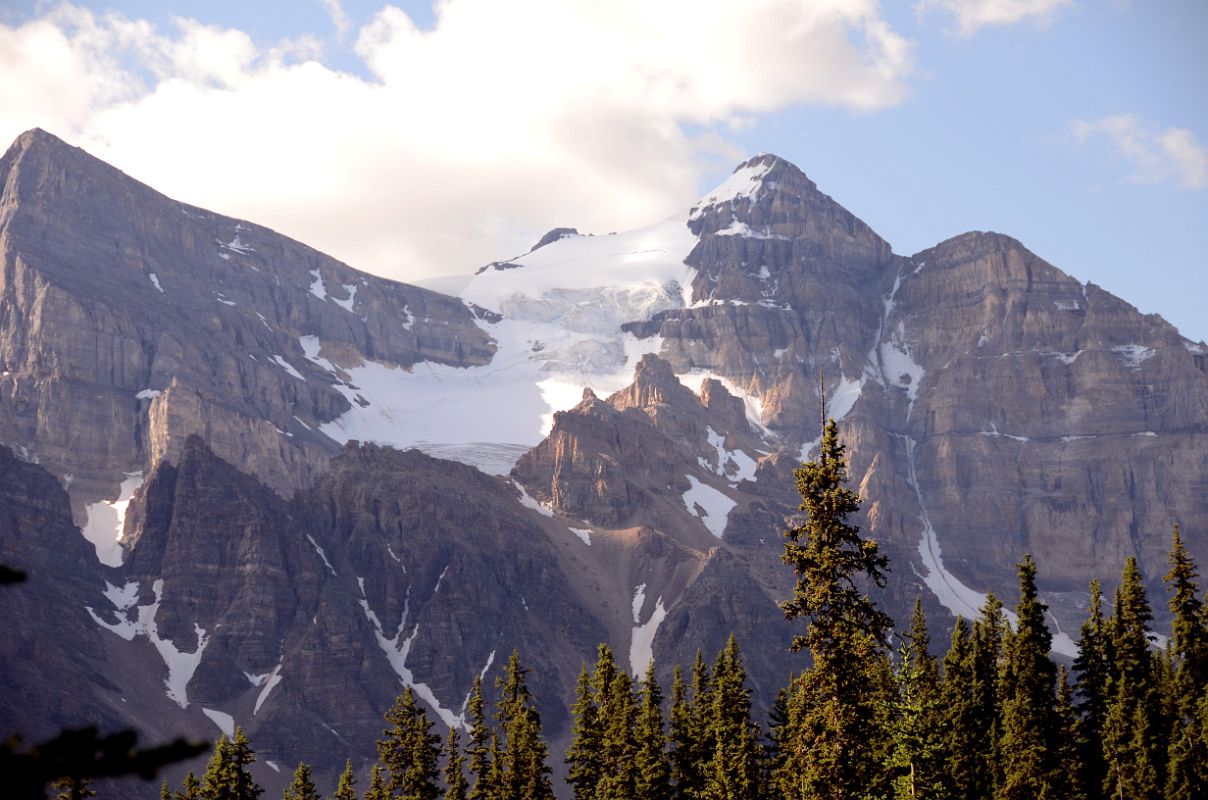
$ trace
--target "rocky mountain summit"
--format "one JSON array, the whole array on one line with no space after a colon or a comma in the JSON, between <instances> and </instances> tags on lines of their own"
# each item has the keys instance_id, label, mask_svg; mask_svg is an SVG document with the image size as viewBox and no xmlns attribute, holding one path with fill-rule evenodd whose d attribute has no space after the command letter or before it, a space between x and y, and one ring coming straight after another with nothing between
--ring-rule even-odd
<instances>
[{"instance_id":1,"label":"rocky mountain summit","mask_svg":"<svg viewBox=\"0 0 1208 800\"><path fill-rule=\"evenodd\" d=\"M0 592L5 619L0 712L31 737L64 724L138 725L152 739L245 727L263 758L262 783L302 758L330 777L348 756L363 764L391 698L409 685L443 725L459 725L474 677L489 685L514 646L522 650L552 738L564 737L575 674L602 640L636 673L653 657L660 676L738 635L761 708L801 661L785 652L793 630L774 607L790 590L778 536L798 504L791 470L816 447L821 407L839 420L854 483L866 499L862 524L894 561L883 605L900 620L922 593L939 640L956 614L971 615L989 590L1012 602L1015 561L1034 553L1060 654L1070 655L1092 576L1111 586L1125 556L1136 555L1148 582L1159 582L1171 524L1180 523L1196 559L1208 562L1208 348L1093 285L1080 283L1001 234L968 233L904 257L785 160L757 155L682 215L633 232L596 237L557 227L526 254L487 264L456 298L366 275L267 229L173 201L42 131L29 131L0 161L0 557L32 574L29 584Z\"/></svg>"}]
</instances>

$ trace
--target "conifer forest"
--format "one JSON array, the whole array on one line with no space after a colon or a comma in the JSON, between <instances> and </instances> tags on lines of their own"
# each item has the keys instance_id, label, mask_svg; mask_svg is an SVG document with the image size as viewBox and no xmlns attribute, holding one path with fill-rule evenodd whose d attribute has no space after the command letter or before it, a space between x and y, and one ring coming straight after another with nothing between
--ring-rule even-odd
<instances>
[{"instance_id":1,"label":"conifer forest","mask_svg":"<svg viewBox=\"0 0 1208 800\"><path fill-rule=\"evenodd\" d=\"M659 686L652 663L643 678L634 681L605 644L580 674L573 702L573 738L563 755L549 751L519 652L514 652L493 688L476 681L467 707L466 730L452 729L444 740L410 688L389 708L371 774L358 780L350 760L335 787L316 788L307 764L299 764L283 800L386 800L544 800L555 797L551 763L561 757L574 800L873 800L1097 800L1191 800L1208 797L1208 615L1194 565L1175 527L1165 582L1174 625L1164 641L1151 630L1152 608L1134 559L1122 564L1122 581L1113 598L1104 598L1096 580L1078 643L1078 656L1068 668L1049 657L1052 638L1036 585L1037 566L1029 556L1018 566L1018 598L988 598L977 619L958 618L943 642L930 633L920 601L903 629L877 607L876 595L891 564L852 522L862 499L847 483L846 457L833 420L825 427L820 456L796 469L803 524L785 532L783 561L796 577L795 592L780 605L785 616L800 626L791 647L801 654L802 672L787 677L766 720L754 718L737 631L711 662L698 652L694 663L676 668L670 687ZM248 773L256 754L241 730L218 740L204 774L161 786L163 800L251 800L264 794ZM86 779L56 784L62 798L90 797Z\"/></svg>"}]
</instances>

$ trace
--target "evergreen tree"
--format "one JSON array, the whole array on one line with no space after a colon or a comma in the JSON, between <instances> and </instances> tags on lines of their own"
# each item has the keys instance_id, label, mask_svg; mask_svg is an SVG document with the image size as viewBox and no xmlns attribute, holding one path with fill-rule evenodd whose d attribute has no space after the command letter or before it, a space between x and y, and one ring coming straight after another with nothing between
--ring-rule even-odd
<instances>
[{"instance_id":1,"label":"evergreen tree","mask_svg":"<svg viewBox=\"0 0 1208 800\"><path fill-rule=\"evenodd\" d=\"M431 732L432 725L423 709L418 706L411 688L407 687L384 717L391 726L384 730L382 739L377 742L379 758L387 773L386 786L389 796L405 798L405 800L436 800L440 795L438 762L440 755L440 738Z\"/></svg>"},{"instance_id":2,"label":"evergreen tree","mask_svg":"<svg viewBox=\"0 0 1208 800\"><path fill-rule=\"evenodd\" d=\"M1173 616L1172 631L1168 652L1172 673L1169 680L1170 732L1166 786L1166 797L1172 800L1187 800L1208 796L1208 747L1204 744L1205 732L1201 730L1198 712L1198 700L1206 695L1208 684L1208 620L1204 604L1198 594L1196 566L1182 541L1178 525L1173 530L1172 545L1169 557L1170 570L1164 579L1170 594L1169 606Z\"/></svg>"},{"instance_id":3,"label":"evergreen tree","mask_svg":"<svg viewBox=\"0 0 1208 800\"><path fill-rule=\"evenodd\" d=\"M1149 645L1152 615L1135 558L1129 556L1124 567L1121 584L1116 593L1116 607L1110 625L1113 661L1110 672L1109 703L1102 737L1106 776L1103 790L1107 795L1138 800L1161 797L1161 765L1157 760L1157 698L1154 689L1154 661Z\"/></svg>"},{"instance_id":4,"label":"evergreen tree","mask_svg":"<svg viewBox=\"0 0 1208 800\"><path fill-rule=\"evenodd\" d=\"M309 765L302 761L296 769L291 785L284 790L283 800L321 800L313 782Z\"/></svg>"},{"instance_id":5,"label":"evergreen tree","mask_svg":"<svg viewBox=\"0 0 1208 800\"><path fill-rule=\"evenodd\" d=\"M611 670L611 682L601 688L603 693L599 700L599 717L602 731L601 746L601 774L596 794L597 800L633 800L637 781L635 758L637 750L635 731L637 711L631 680L624 670Z\"/></svg>"},{"instance_id":6,"label":"evergreen tree","mask_svg":"<svg viewBox=\"0 0 1208 800\"><path fill-rule=\"evenodd\" d=\"M480 677L475 677L467 705L469 716L469 737L467 747L470 777L469 800L492 800L495 796L495 787L491 779L493 773L491 760L490 743L493 739L493 732L488 729Z\"/></svg>"},{"instance_id":7,"label":"evergreen tree","mask_svg":"<svg viewBox=\"0 0 1208 800\"><path fill-rule=\"evenodd\" d=\"M450 729L446 744L444 776L445 787L444 800L467 800L468 787L464 771L465 758L461 752L458 739L457 727L453 725Z\"/></svg>"},{"instance_id":8,"label":"evergreen tree","mask_svg":"<svg viewBox=\"0 0 1208 800\"><path fill-rule=\"evenodd\" d=\"M781 687L768 713L768 735L763 754L763 774L761 780L766 787L773 785L774 777L783 767L789 743L789 698L788 689ZM795 685L796 677L790 675L789 686Z\"/></svg>"},{"instance_id":9,"label":"evergreen tree","mask_svg":"<svg viewBox=\"0 0 1208 800\"><path fill-rule=\"evenodd\" d=\"M896 691L891 703L888 723L892 749L887 765L893 774L893 794L899 800L931 800L943 797L945 784L942 757L944 749L939 704L938 665L928 651L929 641L921 600L916 599L910 630L904 639L900 652L899 666L895 673Z\"/></svg>"},{"instance_id":10,"label":"evergreen tree","mask_svg":"<svg viewBox=\"0 0 1208 800\"><path fill-rule=\"evenodd\" d=\"M199 795L206 800L257 800L264 791L254 780L249 770L255 760L254 753L241 728L237 726L233 740L224 735L219 739L202 780Z\"/></svg>"},{"instance_id":11,"label":"evergreen tree","mask_svg":"<svg viewBox=\"0 0 1208 800\"><path fill-rule=\"evenodd\" d=\"M572 739L564 758L568 768L567 782L572 786L575 800L593 800L600 777L601 733L596 702L587 667L584 663L576 684L575 702L572 708Z\"/></svg>"},{"instance_id":12,"label":"evergreen tree","mask_svg":"<svg viewBox=\"0 0 1208 800\"><path fill-rule=\"evenodd\" d=\"M685 690L679 666L675 670L669 739L671 747L671 765L675 798L699 798L703 794L707 773L707 766L713 755L708 727L708 710L711 706L711 673L699 650L697 650L692 670L690 686Z\"/></svg>"},{"instance_id":13,"label":"evergreen tree","mask_svg":"<svg viewBox=\"0 0 1208 800\"><path fill-rule=\"evenodd\" d=\"M1003 645L1008 628L1007 619L1001 601L991 593L983 605L980 618L974 623L972 644L974 718L977 724L977 737L970 745L984 767L980 775L980 785L975 796L992 797L1003 780L1002 767L999 757L998 744L1001 733L1000 669L1004 658Z\"/></svg>"},{"instance_id":14,"label":"evergreen tree","mask_svg":"<svg viewBox=\"0 0 1208 800\"><path fill-rule=\"evenodd\" d=\"M192 771L189 771L184 778L182 786L182 791L176 793L176 800L202 800L202 786L201 782Z\"/></svg>"},{"instance_id":15,"label":"evergreen tree","mask_svg":"<svg viewBox=\"0 0 1208 800\"><path fill-rule=\"evenodd\" d=\"M381 764L375 763L372 768L370 783L363 797L363 800L391 800L391 797L386 787Z\"/></svg>"},{"instance_id":16,"label":"evergreen tree","mask_svg":"<svg viewBox=\"0 0 1208 800\"><path fill-rule=\"evenodd\" d=\"M547 763L547 747L541 736L540 716L525 680L528 670L521 665L518 651L514 650L503 675L496 680L500 695L496 716L499 736L495 741L497 755L493 760L499 780L497 785L501 798L522 798L526 800L554 800Z\"/></svg>"},{"instance_id":17,"label":"evergreen tree","mask_svg":"<svg viewBox=\"0 0 1208 800\"><path fill-rule=\"evenodd\" d=\"M947 756L944 762L945 783L948 788L947 796L955 800L975 800L986 796L984 775L988 770L983 758L974 745L978 741L980 728L975 702L973 645L971 629L963 617L958 617L953 629L949 650L945 656L940 707L940 729L944 738L944 750Z\"/></svg>"},{"instance_id":18,"label":"evergreen tree","mask_svg":"<svg viewBox=\"0 0 1208 800\"><path fill-rule=\"evenodd\" d=\"M358 796L355 788L356 780L352 767L351 760L347 759L345 768L341 774L335 791L332 796L332 800L358 800Z\"/></svg>"},{"instance_id":19,"label":"evergreen tree","mask_svg":"<svg viewBox=\"0 0 1208 800\"><path fill-rule=\"evenodd\" d=\"M883 588L888 562L874 541L861 538L858 528L847 521L860 510L861 500L857 492L847 486L847 462L833 419L824 428L818 461L805 463L794 472L806 517L804 524L786 531L783 561L792 567L796 580L793 597L780 605L787 619L807 619L806 633L794 636L792 650L810 649L814 664L799 678L790 707L789 755L776 781L787 796L837 800L860 797L878 789L885 739L875 723L888 674L885 635L892 623L862 589L862 581Z\"/></svg>"},{"instance_id":20,"label":"evergreen tree","mask_svg":"<svg viewBox=\"0 0 1208 800\"><path fill-rule=\"evenodd\" d=\"M759 733L751 718L751 692L746 686L746 673L735 637L731 635L725 648L718 655L714 665L709 720L711 757L706 769L703 796L709 800L744 800L758 798L761 794Z\"/></svg>"},{"instance_id":21,"label":"evergreen tree","mask_svg":"<svg viewBox=\"0 0 1208 800\"><path fill-rule=\"evenodd\" d=\"M1056 709L1057 727L1054 754L1055 765L1049 783L1051 790L1049 796L1057 800L1087 800L1088 795L1083 781L1086 771L1081 762L1083 751L1079 735L1079 720L1074 706L1072 690L1065 667L1061 666L1058 673L1058 689Z\"/></svg>"},{"instance_id":22,"label":"evergreen tree","mask_svg":"<svg viewBox=\"0 0 1208 800\"><path fill-rule=\"evenodd\" d=\"M636 731L637 749L635 760L636 783L634 800L671 800L670 765L667 750L667 736L664 726L662 691L655 676L653 660L651 660L642 683L641 694L641 703L638 714Z\"/></svg>"},{"instance_id":23,"label":"evergreen tree","mask_svg":"<svg viewBox=\"0 0 1208 800\"><path fill-rule=\"evenodd\" d=\"M1020 600L1016 608L1017 630L1007 639L1006 656L1000 675L1000 690L1002 694L1002 726L998 749L1003 778L995 793L996 800L1033 800L1040 797L1054 797L1050 782L1055 764L1053 752L1057 730L1055 707L1056 669L1049 657L1052 639L1044 618L1047 607L1039 598L1035 582L1036 567L1029 555L1019 566Z\"/></svg>"},{"instance_id":24,"label":"evergreen tree","mask_svg":"<svg viewBox=\"0 0 1208 800\"><path fill-rule=\"evenodd\" d=\"M1090 585L1091 596L1087 620L1083 623L1074 666L1079 700L1077 707L1079 718L1078 736L1084 773L1082 777L1085 786L1094 789L1103 785L1106 773L1106 766L1103 759L1102 733L1107 714L1111 659L1108 627L1103 615L1101 587L1098 580L1093 580Z\"/></svg>"}]
</instances>

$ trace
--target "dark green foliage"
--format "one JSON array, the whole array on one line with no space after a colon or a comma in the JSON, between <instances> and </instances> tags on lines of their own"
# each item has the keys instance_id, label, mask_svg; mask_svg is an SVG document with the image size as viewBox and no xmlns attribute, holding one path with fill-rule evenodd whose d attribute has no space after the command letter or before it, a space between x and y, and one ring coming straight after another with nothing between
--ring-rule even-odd
<instances>
[{"instance_id":1,"label":"dark green foliage","mask_svg":"<svg viewBox=\"0 0 1208 800\"><path fill-rule=\"evenodd\" d=\"M446 743L444 776L446 800L467 800L468 787L464 772L465 758L459 746L457 727L451 727Z\"/></svg>"},{"instance_id":2,"label":"dark green foliage","mask_svg":"<svg viewBox=\"0 0 1208 800\"><path fill-rule=\"evenodd\" d=\"M492 737L486 722L485 703L482 693L481 678L475 677L467 705L469 717L469 738L467 746L467 754L469 763L470 781L469 800L487 800L494 796L495 787L492 783L492 766L490 748Z\"/></svg>"},{"instance_id":3,"label":"dark green foliage","mask_svg":"<svg viewBox=\"0 0 1208 800\"><path fill-rule=\"evenodd\" d=\"M839 442L833 419L824 428L818 461L803 464L795 473L806 517L804 524L785 532L783 561L792 567L796 582L792 599L780 605L787 619L805 618L806 633L795 636L792 649L809 648L814 664L797 681L790 695L788 733L791 745L776 779L780 792L789 797L845 800L886 791L882 766L889 752L885 732L878 724L891 683L884 636L892 623L864 591L863 583L883 587L888 563L875 541L860 538L859 529L848 521L861 507L859 494L847 486L847 465L843 446Z\"/></svg>"},{"instance_id":4,"label":"dark green foliage","mask_svg":"<svg viewBox=\"0 0 1208 800\"><path fill-rule=\"evenodd\" d=\"M352 768L351 760L346 760L346 766L341 774L335 791L332 796L332 800L357 800L358 795L355 788L356 782L356 778Z\"/></svg>"},{"instance_id":5,"label":"dark green foliage","mask_svg":"<svg viewBox=\"0 0 1208 800\"><path fill-rule=\"evenodd\" d=\"M596 792L597 800L631 800L635 794L637 780L635 759L637 748L635 729L637 710L630 677L622 670L612 670L608 673L611 677L605 686L601 680L598 698L599 718L602 732L601 745L601 773Z\"/></svg>"},{"instance_id":6,"label":"dark green foliage","mask_svg":"<svg viewBox=\"0 0 1208 800\"><path fill-rule=\"evenodd\" d=\"M368 788L363 796L364 800L390 800L390 796L386 788L381 765L375 763L372 768L370 783Z\"/></svg>"},{"instance_id":7,"label":"dark green foliage","mask_svg":"<svg viewBox=\"0 0 1208 800\"><path fill-rule=\"evenodd\" d=\"M1080 717L1078 733L1080 743L1084 786L1097 788L1103 785L1106 773L1101 740L1102 733L1107 714L1111 658L1109 636L1102 608L1102 596L1099 580L1093 580L1090 585L1091 595L1088 617L1082 626L1074 667L1079 701L1076 707Z\"/></svg>"},{"instance_id":8,"label":"dark green foliage","mask_svg":"<svg viewBox=\"0 0 1208 800\"><path fill-rule=\"evenodd\" d=\"M809 649L816 663L834 661L836 667L851 656L852 640L872 639L874 644L882 644L892 621L880 611L856 581L862 577L883 588L889 559L880 554L876 541L860 538L859 528L849 523L848 518L858 513L862 502L858 492L848 487L845 448L838 440L836 423L831 419L825 428L818 460L805 463L794 471L802 501L799 509L807 513L804 524L786 531L782 561L793 569L796 580L793 599L780 603L787 619L807 619L806 633L794 637L792 650Z\"/></svg>"},{"instance_id":9,"label":"dark green foliage","mask_svg":"<svg viewBox=\"0 0 1208 800\"><path fill-rule=\"evenodd\" d=\"M887 764L892 776L893 796L899 800L936 800L944 796L945 782L943 759L945 745L941 723L938 665L928 651L929 641L921 601L916 600L910 631L905 637L900 652L899 664L895 674L896 691L890 703L887 721L892 748Z\"/></svg>"},{"instance_id":10,"label":"dark green foliage","mask_svg":"<svg viewBox=\"0 0 1208 800\"><path fill-rule=\"evenodd\" d=\"M412 689L408 686L384 717L390 725L383 733L383 738L377 742L379 758L387 774L386 788L390 796L414 800L436 800L440 795L438 762L440 754L440 738L431 732L432 725L423 709L417 705Z\"/></svg>"},{"instance_id":11,"label":"dark green foliage","mask_svg":"<svg viewBox=\"0 0 1208 800\"><path fill-rule=\"evenodd\" d=\"M697 798L702 796L708 775L707 766L712 757L708 727L708 710L711 706L711 675L699 649L696 653L689 687L684 687L680 667L675 668L670 726L671 768L675 798Z\"/></svg>"},{"instance_id":12,"label":"dark green foliage","mask_svg":"<svg viewBox=\"0 0 1208 800\"><path fill-rule=\"evenodd\" d=\"M1135 558L1130 557L1126 562L1109 627L1112 660L1108 686L1108 707L1102 733L1102 743L1106 772L1103 788L1105 794L1142 800L1161 797L1163 763L1158 759L1159 719L1158 695L1155 689L1155 661L1150 649L1149 625L1152 615Z\"/></svg>"},{"instance_id":13,"label":"dark green foliage","mask_svg":"<svg viewBox=\"0 0 1208 800\"><path fill-rule=\"evenodd\" d=\"M751 719L751 692L746 686L746 672L735 637L731 635L725 648L718 655L714 666L706 743L711 753L705 772L702 797L712 800L743 800L760 797L761 783L759 731Z\"/></svg>"},{"instance_id":14,"label":"dark green foliage","mask_svg":"<svg viewBox=\"0 0 1208 800\"><path fill-rule=\"evenodd\" d=\"M526 800L553 800L553 793L549 778L550 770L546 763L547 747L541 736L540 716L525 680L528 670L521 665L518 651L513 651L503 675L496 680L500 696L496 711L497 729L492 763L497 780L496 786L501 798L516 798Z\"/></svg>"},{"instance_id":15,"label":"dark green foliage","mask_svg":"<svg viewBox=\"0 0 1208 800\"><path fill-rule=\"evenodd\" d=\"M1001 730L999 681L1001 664L1004 658L1003 645L1008 626L1002 603L991 592L982 607L980 618L974 623L972 655L973 667L972 677L973 715L976 725L976 738L968 744L976 754L983 768L974 797L991 797L1003 779L998 750L998 742Z\"/></svg>"},{"instance_id":16,"label":"dark green foliage","mask_svg":"<svg viewBox=\"0 0 1208 800\"><path fill-rule=\"evenodd\" d=\"M662 691L655 676L653 661L650 662L641 686L641 699L635 735L637 748L635 759L635 800L669 800L671 796L670 767L662 706L663 702Z\"/></svg>"},{"instance_id":17,"label":"dark green foliage","mask_svg":"<svg viewBox=\"0 0 1208 800\"><path fill-rule=\"evenodd\" d=\"M1170 569L1164 579L1170 594L1169 606L1173 616L1172 631L1168 652L1171 673L1168 684L1168 717L1170 724L1166 786L1166 797L1172 800L1188 800L1208 796L1208 734L1198 709L1208 695L1208 611L1198 593L1196 567L1182 541L1179 528L1174 526L1169 560Z\"/></svg>"},{"instance_id":18,"label":"dark green foliage","mask_svg":"<svg viewBox=\"0 0 1208 800\"><path fill-rule=\"evenodd\" d=\"M313 782L309 765L302 761L296 769L291 785L284 790L283 800L320 800L319 795Z\"/></svg>"},{"instance_id":19,"label":"dark green foliage","mask_svg":"<svg viewBox=\"0 0 1208 800\"><path fill-rule=\"evenodd\" d=\"M1051 789L1049 796L1066 800L1087 800L1088 796L1084 782L1085 770L1081 768L1081 759L1084 749L1080 742L1079 722L1073 700L1073 693L1066 670L1064 666L1059 667L1057 701L1055 712L1057 728L1053 754L1054 767L1049 782Z\"/></svg>"},{"instance_id":20,"label":"dark green foliage","mask_svg":"<svg viewBox=\"0 0 1208 800\"><path fill-rule=\"evenodd\" d=\"M581 670L576 686L575 702L572 708L573 725L572 740L565 754L565 761L568 766L568 783L573 787L575 800L593 800L601 774L600 758L601 754L601 732L598 717L597 703L585 663Z\"/></svg>"},{"instance_id":21,"label":"dark green foliage","mask_svg":"<svg viewBox=\"0 0 1208 800\"><path fill-rule=\"evenodd\" d=\"M224 735L219 739L201 782L200 796L206 800L257 800L264 790L253 780L250 769L256 759L248 741L241 728L236 727L234 739L229 739Z\"/></svg>"},{"instance_id":22,"label":"dark green foliage","mask_svg":"<svg viewBox=\"0 0 1208 800\"><path fill-rule=\"evenodd\" d=\"M1005 656L1000 673L1001 733L997 744L1003 779L994 794L998 800L1030 800L1054 796L1051 781L1055 763L1053 751L1057 730L1055 705L1056 669L1049 656L1053 639L1044 619L1047 607L1039 598L1035 582L1036 567L1029 555L1019 566L1020 599L1016 608L1017 630L1006 639Z\"/></svg>"},{"instance_id":23,"label":"dark green foliage","mask_svg":"<svg viewBox=\"0 0 1208 800\"><path fill-rule=\"evenodd\" d=\"M973 800L987 795L985 776L989 770L983 754L974 746L979 740L984 723L979 719L974 688L975 670L972 632L967 622L959 616L952 632L950 647L943 661L944 671L940 704L940 730L944 738L944 776L948 796L954 800Z\"/></svg>"}]
</instances>

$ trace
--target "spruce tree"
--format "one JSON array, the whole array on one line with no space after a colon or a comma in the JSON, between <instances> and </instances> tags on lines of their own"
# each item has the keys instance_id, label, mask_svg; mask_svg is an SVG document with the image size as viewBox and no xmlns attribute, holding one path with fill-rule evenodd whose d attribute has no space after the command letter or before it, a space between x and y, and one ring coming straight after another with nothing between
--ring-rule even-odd
<instances>
[{"instance_id":1,"label":"spruce tree","mask_svg":"<svg viewBox=\"0 0 1208 800\"><path fill-rule=\"evenodd\" d=\"M988 770L975 745L979 736L979 724L975 702L973 646L971 629L963 617L958 617L954 626L948 651L944 658L940 708L940 729L944 738L944 777L948 789L947 796L955 800L974 800L985 797L983 774Z\"/></svg>"},{"instance_id":2,"label":"spruce tree","mask_svg":"<svg viewBox=\"0 0 1208 800\"><path fill-rule=\"evenodd\" d=\"M1036 567L1029 554L1019 566L1020 599L1016 609L1018 629L1007 639L1004 665L1000 673L1002 726L998 744L998 754L1001 761L1002 782L995 791L995 800L1033 800L1039 797L1052 797L1051 777L1055 766L1054 751L1057 728L1055 707L1056 669L1049 657L1052 639L1044 618L1047 607L1040 599L1035 583Z\"/></svg>"},{"instance_id":3,"label":"spruce tree","mask_svg":"<svg viewBox=\"0 0 1208 800\"><path fill-rule=\"evenodd\" d=\"M909 633L905 636L900 652L899 666L895 673L896 691L889 705L888 725L892 748L887 765L893 774L893 795L898 800L937 800L944 796L945 778L942 759L945 744L941 725L939 701L938 666L928 651L929 641L921 600L916 599Z\"/></svg>"},{"instance_id":4,"label":"spruce tree","mask_svg":"<svg viewBox=\"0 0 1208 800\"><path fill-rule=\"evenodd\" d=\"M240 727L236 727L234 739L229 739L224 735L219 739L202 780L199 795L206 800L257 800L264 790L254 781L249 769L255 761L254 754L246 737Z\"/></svg>"},{"instance_id":5,"label":"spruce tree","mask_svg":"<svg viewBox=\"0 0 1208 800\"><path fill-rule=\"evenodd\" d=\"M387 773L386 786L389 796L411 800L436 800L440 795L438 762L440 755L440 738L431 732L432 725L423 709L418 706L412 689L408 686L384 717L391 726L383 731L383 738L377 742L379 758Z\"/></svg>"},{"instance_id":6,"label":"spruce tree","mask_svg":"<svg viewBox=\"0 0 1208 800\"><path fill-rule=\"evenodd\" d=\"M574 800L593 800L600 777L600 744L601 734L597 708L589 674L584 663L576 684L575 702L571 710L572 718L572 740L566 751L564 759L568 767L567 782L572 786Z\"/></svg>"},{"instance_id":7,"label":"spruce tree","mask_svg":"<svg viewBox=\"0 0 1208 800\"><path fill-rule=\"evenodd\" d=\"M599 700L599 716L601 728L601 774L596 794L597 800L633 800L637 782L635 758L637 749L635 730L637 710L630 677L624 670L612 670L609 684L601 689L603 693Z\"/></svg>"},{"instance_id":8,"label":"spruce tree","mask_svg":"<svg viewBox=\"0 0 1208 800\"><path fill-rule=\"evenodd\" d=\"M445 800L467 800L468 787L464 771L465 758L461 751L459 744L459 739L456 726L451 726L446 743L444 775L445 791L444 796Z\"/></svg>"},{"instance_id":9,"label":"spruce tree","mask_svg":"<svg viewBox=\"0 0 1208 800\"><path fill-rule=\"evenodd\" d=\"M176 793L176 800L202 800L202 786L201 782L191 770L183 778L182 790Z\"/></svg>"},{"instance_id":10,"label":"spruce tree","mask_svg":"<svg viewBox=\"0 0 1208 800\"><path fill-rule=\"evenodd\" d=\"M701 653L697 649L692 669L690 686L684 688L680 667L675 668L669 738L671 749L671 766L675 798L700 798L704 789L707 773L707 766L713 755L709 733L708 711L711 706L711 673Z\"/></svg>"},{"instance_id":11,"label":"spruce tree","mask_svg":"<svg viewBox=\"0 0 1208 800\"><path fill-rule=\"evenodd\" d=\"M1007 619L1000 600L990 592L980 611L980 617L973 625L973 684L974 714L977 724L977 739L970 744L984 766L978 796L992 797L1003 779L998 747L1001 730L1000 672L1004 657L1004 640L1009 630Z\"/></svg>"},{"instance_id":12,"label":"spruce tree","mask_svg":"<svg viewBox=\"0 0 1208 800\"><path fill-rule=\"evenodd\" d=\"M746 684L746 672L735 637L731 634L726 647L718 655L714 665L709 716L709 732L711 756L706 768L702 797L712 800L743 800L747 798L757 798L761 795L759 731L751 719L751 693Z\"/></svg>"},{"instance_id":13,"label":"spruce tree","mask_svg":"<svg viewBox=\"0 0 1208 800\"><path fill-rule=\"evenodd\" d=\"M363 800L391 800L390 794L387 790L383 776L383 771L380 763L375 763L372 768L370 783L363 796Z\"/></svg>"},{"instance_id":14,"label":"spruce tree","mask_svg":"<svg viewBox=\"0 0 1208 800\"><path fill-rule=\"evenodd\" d=\"M1083 780L1086 773L1081 760L1084 750L1080 742L1079 721L1073 700L1073 693L1065 667L1060 665L1058 675L1058 686L1056 710L1057 729L1054 750L1054 767L1049 781L1051 798L1065 800L1087 800L1088 794Z\"/></svg>"},{"instance_id":15,"label":"spruce tree","mask_svg":"<svg viewBox=\"0 0 1208 800\"><path fill-rule=\"evenodd\" d=\"M503 675L496 682L500 695L496 713L497 724L495 746L497 753L492 759L498 779L497 788L500 798L522 798L526 800L554 800L549 777L546 745L541 736L541 724L535 701L526 684L527 670L521 664L518 650L514 650Z\"/></svg>"},{"instance_id":16,"label":"spruce tree","mask_svg":"<svg viewBox=\"0 0 1208 800\"><path fill-rule=\"evenodd\" d=\"M283 800L321 800L313 782L309 765L302 761L296 769L291 785L284 790Z\"/></svg>"},{"instance_id":17,"label":"spruce tree","mask_svg":"<svg viewBox=\"0 0 1208 800\"><path fill-rule=\"evenodd\" d=\"M1135 558L1129 556L1124 567L1121 584L1116 593L1116 607L1109 627L1112 644L1108 706L1102 738L1106 775L1102 791L1110 796L1140 800L1159 799L1164 783L1161 778L1164 765L1158 760L1157 697L1154 690L1155 666L1151 651L1149 626L1152 615Z\"/></svg>"},{"instance_id":18,"label":"spruce tree","mask_svg":"<svg viewBox=\"0 0 1208 800\"><path fill-rule=\"evenodd\" d=\"M1093 580L1090 585L1091 596L1087 620L1082 625L1074 671L1079 701L1076 706L1079 717L1078 735L1083 769L1082 783L1093 791L1102 786L1105 778L1106 768L1103 758L1102 733L1107 714L1111 659L1108 626L1103 614L1101 586L1098 580Z\"/></svg>"},{"instance_id":19,"label":"spruce tree","mask_svg":"<svg viewBox=\"0 0 1208 800\"><path fill-rule=\"evenodd\" d=\"M806 522L785 532L783 561L792 567L796 582L792 598L780 604L787 619L806 619L806 631L793 637L792 651L809 648L814 663L799 679L790 704L790 754L776 781L787 796L837 800L861 797L877 788L883 776L882 761L885 742L876 720L888 676L885 636L892 622L862 589L864 583L883 588L888 562L875 541L862 539L858 528L847 520L860 510L861 498L847 484L847 462L833 419L824 428L818 461L804 463L795 473Z\"/></svg>"},{"instance_id":20,"label":"spruce tree","mask_svg":"<svg viewBox=\"0 0 1208 800\"><path fill-rule=\"evenodd\" d=\"M1198 593L1196 567L1182 540L1177 524L1173 531L1169 561L1170 569L1164 579L1170 594L1169 607L1173 615L1172 632L1168 648L1171 670L1169 683L1170 729L1166 786L1166 797L1172 800L1187 800L1208 796L1208 748L1205 744L1205 732L1201 730L1198 712L1198 700L1206 695L1208 684L1208 627L1205 606Z\"/></svg>"},{"instance_id":21,"label":"spruce tree","mask_svg":"<svg viewBox=\"0 0 1208 800\"><path fill-rule=\"evenodd\" d=\"M487 724L485 703L482 693L481 677L475 676L467 706L469 717L469 725L467 749L470 777L469 800L493 800L495 796L495 786L492 782L492 767L490 747L493 735Z\"/></svg>"},{"instance_id":22,"label":"spruce tree","mask_svg":"<svg viewBox=\"0 0 1208 800\"><path fill-rule=\"evenodd\" d=\"M671 800L670 767L667 749L667 736L664 724L662 691L655 676L653 660L651 659L641 686L641 701L637 719L635 769L636 782L634 800Z\"/></svg>"},{"instance_id":23,"label":"spruce tree","mask_svg":"<svg viewBox=\"0 0 1208 800\"><path fill-rule=\"evenodd\" d=\"M357 800L358 796L355 788L356 782L356 778L352 768L351 760L347 759L345 768L341 774L335 791L332 796L332 800Z\"/></svg>"},{"instance_id":24,"label":"spruce tree","mask_svg":"<svg viewBox=\"0 0 1208 800\"><path fill-rule=\"evenodd\" d=\"M783 767L789 744L789 692L787 688L781 687L768 713L768 732L763 754L763 772L761 780L766 787L773 786L774 778ZM795 684L796 676L789 676L789 687Z\"/></svg>"}]
</instances>

